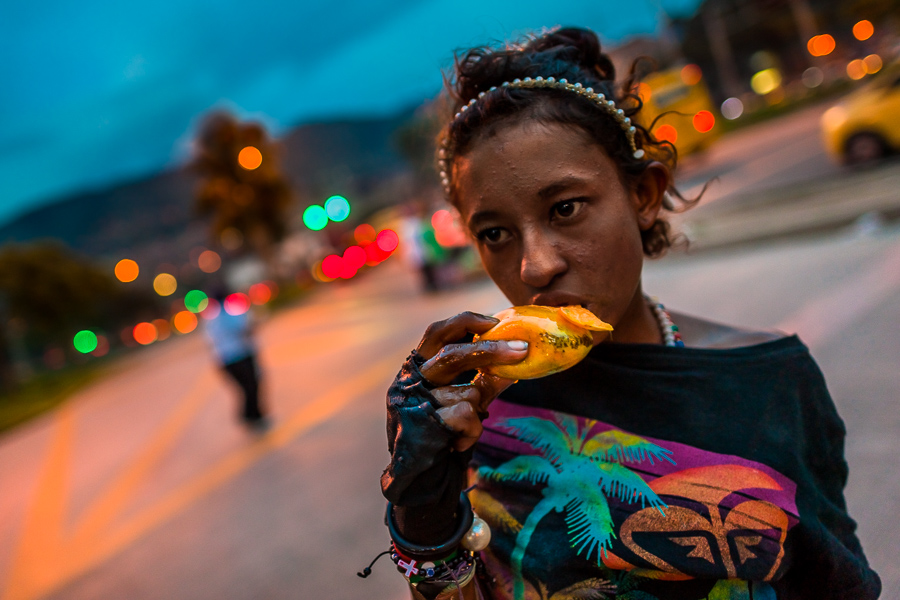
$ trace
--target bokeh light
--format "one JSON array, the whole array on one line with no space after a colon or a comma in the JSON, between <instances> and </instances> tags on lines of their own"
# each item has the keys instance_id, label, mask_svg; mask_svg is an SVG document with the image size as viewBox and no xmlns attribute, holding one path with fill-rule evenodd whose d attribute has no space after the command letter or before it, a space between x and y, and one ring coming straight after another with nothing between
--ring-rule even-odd
<instances>
[{"instance_id":1,"label":"bokeh light","mask_svg":"<svg viewBox=\"0 0 900 600\"><path fill-rule=\"evenodd\" d=\"M392 252L399 246L399 237L397 233L390 229L386 229L379 232L376 237L376 243L380 249L386 252Z\"/></svg>"},{"instance_id":2,"label":"bokeh light","mask_svg":"<svg viewBox=\"0 0 900 600\"><path fill-rule=\"evenodd\" d=\"M265 283L261 282L250 286L248 293L249 298L252 303L257 305L261 305L265 304L271 300L273 294L271 288Z\"/></svg>"},{"instance_id":3,"label":"bokeh light","mask_svg":"<svg viewBox=\"0 0 900 600\"><path fill-rule=\"evenodd\" d=\"M652 97L652 90L649 84L642 82L637 85L636 95L638 95L642 102L646 104Z\"/></svg>"},{"instance_id":4,"label":"bokeh light","mask_svg":"<svg viewBox=\"0 0 900 600\"><path fill-rule=\"evenodd\" d=\"M880 56L876 54L870 54L863 59L867 74L874 74L878 72L882 69L883 62Z\"/></svg>"},{"instance_id":5,"label":"bokeh light","mask_svg":"<svg viewBox=\"0 0 900 600\"><path fill-rule=\"evenodd\" d=\"M116 265L114 270L116 278L122 282L128 283L133 281L139 276L139 266L134 260L128 259L121 259Z\"/></svg>"},{"instance_id":6,"label":"bokeh light","mask_svg":"<svg viewBox=\"0 0 900 600\"><path fill-rule=\"evenodd\" d=\"M821 68L815 66L806 69L803 73L801 77L803 83L807 88L812 89L817 87L823 83L824 79L824 73Z\"/></svg>"},{"instance_id":7,"label":"bokeh light","mask_svg":"<svg viewBox=\"0 0 900 600\"><path fill-rule=\"evenodd\" d=\"M97 335L97 345L95 349L91 353L92 356L99 357L105 356L110 351L110 345L108 339L103 335Z\"/></svg>"},{"instance_id":8,"label":"bokeh light","mask_svg":"<svg viewBox=\"0 0 900 600\"><path fill-rule=\"evenodd\" d=\"M303 217L303 222L310 230L318 231L324 228L328 222L328 215L323 207L318 205L311 205L304 210Z\"/></svg>"},{"instance_id":9,"label":"bokeh light","mask_svg":"<svg viewBox=\"0 0 900 600\"><path fill-rule=\"evenodd\" d=\"M168 296L173 294L177 289L177 282L175 277L168 273L160 273L155 278L153 284L154 291L161 296Z\"/></svg>"},{"instance_id":10,"label":"bokeh light","mask_svg":"<svg viewBox=\"0 0 900 600\"><path fill-rule=\"evenodd\" d=\"M156 327L151 323L147 322L143 322L138 324L133 328L132 333L134 340L141 345L147 345L151 344L157 340L157 332Z\"/></svg>"},{"instance_id":11,"label":"bokeh light","mask_svg":"<svg viewBox=\"0 0 900 600\"><path fill-rule=\"evenodd\" d=\"M81 330L74 335L73 342L74 348L79 352L85 354L92 352L97 348L98 342L97 334L89 330Z\"/></svg>"},{"instance_id":12,"label":"bokeh light","mask_svg":"<svg viewBox=\"0 0 900 600\"><path fill-rule=\"evenodd\" d=\"M715 126L715 117L710 111L702 110L697 112L692 119L692 123L694 127L698 132L703 133L709 132Z\"/></svg>"},{"instance_id":13,"label":"bokeh light","mask_svg":"<svg viewBox=\"0 0 900 600\"><path fill-rule=\"evenodd\" d=\"M694 64L688 64L682 68L680 73L682 81L685 85L692 86L700 82L702 78L702 71L698 65Z\"/></svg>"},{"instance_id":14,"label":"bokeh light","mask_svg":"<svg viewBox=\"0 0 900 600\"><path fill-rule=\"evenodd\" d=\"M219 254L211 250L206 250L200 254L198 258L198 267L205 273L215 273L221 266L221 258Z\"/></svg>"},{"instance_id":15,"label":"bokeh light","mask_svg":"<svg viewBox=\"0 0 900 600\"><path fill-rule=\"evenodd\" d=\"M262 154L255 146L246 146L238 153L238 162L240 166L247 170L256 170L262 163Z\"/></svg>"},{"instance_id":16,"label":"bokeh light","mask_svg":"<svg viewBox=\"0 0 900 600\"><path fill-rule=\"evenodd\" d=\"M366 265L371 266L375 266L389 257L392 253L382 250L377 243L371 243L365 247L365 250L367 258Z\"/></svg>"},{"instance_id":17,"label":"bokeh light","mask_svg":"<svg viewBox=\"0 0 900 600\"><path fill-rule=\"evenodd\" d=\"M224 301L223 306L225 312L230 315L235 316L241 315L245 313L250 309L251 303L250 298L245 294L239 292L235 292L227 296Z\"/></svg>"},{"instance_id":18,"label":"bokeh light","mask_svg":"<svg viewBox=\"0 0 900 600\"><path fill-rule=\"evenodd\" d=\"M207 307L209 300L207 294L200 290L191 290L185 295L184 302L184 307L192 313L198 313L203 311Z\"/></svg>"},{"instance_id":19,"label":"bokeh light","mask_svg":"<svg viewBox=\"0 0 900 600\"><path fill-rule=\"evenodd\" d=\"M156 329L157 333L157 341L162 341L170 337L171 329L169 323L166 319L156 319L151 322Z\"/></svg>"},{"instance_id":20,"label":"bokeh light","mask_svg":"<svg viewBox=\"0 0 900 600\"><path fill-rule=\"evenodd\" d=\"M776 90L781 84L782 78L780 72L777 68L769 68L758 72L751 77L751 87L756 94L760 95L766 95Z\"/></svg>"},{"instance_id":21,"label":"bokeh light","mask_svg":"<svg viewBox=\"0 0 900 600\"><path fill-rule=\"evenodd\" d=\"M327 283L332 281L335 279L325 275L322 269L322 261L318 261L311 269L311 274L314 280L318 281L322 283Z\"/></svg>"},{"instance_id":22,"label":"bokeh light","mask_svg":"<svg viewBox=\"0 0 900 600\"><path fill-rule=\"evenodd\" d=\"M816 35L808 41L807 47L810 54L817 57L821 56L825 56L829 54L835 49L836 45L834 38L829 34Z\"/></svg>"},{"instance_id":23,"label":"bokeh light","mask_svg":"<svg viewBox=\"0 0 900 600\"><path fill-rule=\"evenodd\" d=\"M344 262L342 257L333 254L325 257L322 262L321 268L324 275L330 279L337 279L340 275L344 268Z\"/></svg>"},{"instance_id":24,"label":"bokeh light","mask_svg":"<svg viewBox=\"0 0 900 600\"><path fill-rule=\"evenodd\" d=\"M856 59L849 62L846 68L846 72L849 77L854 80L862 79L867 73L866 65L862 59Z\"/></svg>"},{"instance_id":25,"label":"bokeh light","mask_svg":"<svg viewBox=\"0 0 900 600\"><path fill-rule=\"evenodd\" d=\"M354 231L354 238L357 243L361 245L373 242L376 236L376 231L373 226L364 223L356 227Z\"/></svg>"},{"instance_id":26,"label":"bokeh light","mask_svg":"<svg viewBox=\"0 0 900 600\"><path fill-rule=\"evenodd\" d=\"M874 33L874 26L869 20L861 20L853 26L852 31L855 38L860 41L864 41L870 38Z\"/></svg>"},{"instance_id":27,"label":"bokeh light","mask_svg":"<svg viewBox=\"0 0 900 600\"><path fill-rule=\"evenodd\" d=\"M195 330L198 324L197 316L192 312L188 310L184 310L175 314L172 320L172 325L177 332L181 334L186 334Z\"/></svg>"},{"instance_id":28,"label":"bokeh light","mask_svg":"<svg viewBox=\"0 0 900 600\"><path fill-rule=\"evenodd\" d=\"M210 298L207 306L204 310L199 313L203 319L208 320L215 319L220 314L221 310L221 305L216 299Z\"/></svg>"},{"instance_id":29,"label":"bokeh light","mask_svg":"<svg viewBox=\"0 0 900 600\"><path fill-rule=\"evenodd\" d=\"M729 120L734 120L742 116L744 109L742 101L734 96L725 100L722 104L720 108L723 117Z\"/></svg>"},{"instance_id":30,"label":"bokeh light","mask_svg":"<svg viewBox=\"0 0 900 600\"><path fill-rule=\"evenodd\" d=\"M344 221L350 215L350 204L343 196L335 195L326 200L324 207L327 217L333 221L338 222Z\"/></svg>"},{"instance_id":31,"label":"bokeh light","mask_svg":"<svg viewBox=\"0 0 900 600\"><path fill-rule=\"evenodd\" d=\"M656 128L653 133L654 137L661 142L667 141L673 144L676 143L678 135L677 129L673 126L669 124L663 124Z\"/></svg>"},{"instance_id":32,"label":"bokeh light","mask_svg":"<svg viewBox=\"0 0 900 600\"><path fill-rule=\"evenodd\" d=\"M468 242L465 233L459 225L458 221L450 211L445 209L441 209L432 214L431 223L435 233L435 239L440 246L447 247L462 246Z\"/></svg>"},{"instance_id":33,"label":"bokeh light","mask_svg":"<svg viewBox=\"0 0 900 600\"><path fill-rule=\"evenodd\" d=\"M349 246L344 252L342 258L345 265L354 270L356 270L363 266L366 262L367 258L365 250L359 246Z\"/></svg>"}]
</instances>

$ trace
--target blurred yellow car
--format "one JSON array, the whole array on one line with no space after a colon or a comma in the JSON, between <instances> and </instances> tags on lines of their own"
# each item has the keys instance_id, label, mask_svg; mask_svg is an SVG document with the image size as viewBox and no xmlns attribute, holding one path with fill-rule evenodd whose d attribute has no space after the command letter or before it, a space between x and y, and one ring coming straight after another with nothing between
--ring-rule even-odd
<instances>
[{"instance_id":1,"label":"blurred yellow car","mask_svg":"<svg viewBox=\"0 0 900 600\"><path fill-rule=\"evenodd\" d=\"M821 129L826 149L836 159L853 165L877 160L892 152L900 151L900 75L900 61L886 67L864 86L850 94L839 103L827 110L821 118Z\"/></svg>"}]
</instances>

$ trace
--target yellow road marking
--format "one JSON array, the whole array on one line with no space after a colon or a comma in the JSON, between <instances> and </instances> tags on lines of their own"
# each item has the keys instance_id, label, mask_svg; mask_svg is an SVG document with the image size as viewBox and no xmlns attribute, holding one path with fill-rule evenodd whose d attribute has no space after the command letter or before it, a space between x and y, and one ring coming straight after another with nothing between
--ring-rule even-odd
<instances>
[{"instance_id":1,"label":"yellow road marking","mask_svg":"<svg viewBox=\"0 0 900 600\"><path fill-rule=\"evenodd\" d=\"M65 472L68 466L73 433L73 416L60 414L60 427L49 454L48 465L35 504L30 510L4 600L32 600L48 594L76 576L101 563L239 474L263 456L282 447L312 427L326 420L374 386L386 382L406 352L378 362L362 372L338 384L312 402L307 404L281 425L251 445L236 450L106 535L102 531L123 508L152 466L156 463L202 402L205 374L189 394L137 462L126 470L88 511L85 521L79 525L75 536L64 539L62 517L65 507Z\"/></svg>"},{"instance_id":2,"label":"yellow road marking","mask_svg":"<svg viewBox=\"0 0 900 600\"><path fill-rule=\"evenodd\" d=\"M35 492L35 501L29 508L25 517L19 544L13 556L5 600L23 600L30 597L28 593L29 589L45 587L53 582L56 576L54 566L66 560L62 542L68 487L67 475L70 467L75 424L72 408L62 406L55 419L55 430L48 450L44 467Z\"/></svg>"}]
</instances>

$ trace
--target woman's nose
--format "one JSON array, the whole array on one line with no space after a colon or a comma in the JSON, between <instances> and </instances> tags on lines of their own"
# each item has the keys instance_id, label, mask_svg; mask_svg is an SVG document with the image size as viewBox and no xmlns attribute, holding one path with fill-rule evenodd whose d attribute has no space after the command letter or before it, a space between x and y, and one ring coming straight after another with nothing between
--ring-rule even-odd
<instances>
[{"instance_id":1,"label":"woman's nose","mask_svg":"<svg viewBox=\"0 0 900 600\"><path fill-rule=\"evenodd\" d=\"M557 277L566 271L567 263L557 247L545 236L539 233L530 233L523 238L523 250L521 262L520 277L523 282L531 287L539 289L547 287Z\"/></svg>"}]
</instances>

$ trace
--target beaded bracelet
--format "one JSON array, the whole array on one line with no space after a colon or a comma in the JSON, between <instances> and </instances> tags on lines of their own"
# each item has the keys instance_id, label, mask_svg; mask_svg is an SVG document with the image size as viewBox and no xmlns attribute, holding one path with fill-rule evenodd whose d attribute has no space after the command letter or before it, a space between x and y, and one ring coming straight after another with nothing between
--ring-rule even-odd
<instances>
[{"instance_id":1,"label":"beaded bracelet","mask_svg":"<svg viewBox=\"0 0 900 600\"><path fill-rule=\"evenodd\" d=\"M444 559L438 559L420 562L403 554L394 545L390 556L400 572L413 584L425 581L429 583L455 583L465 576L475 564L476 558L473 551L458 551Z\"/></svg>"}]
</instances>

